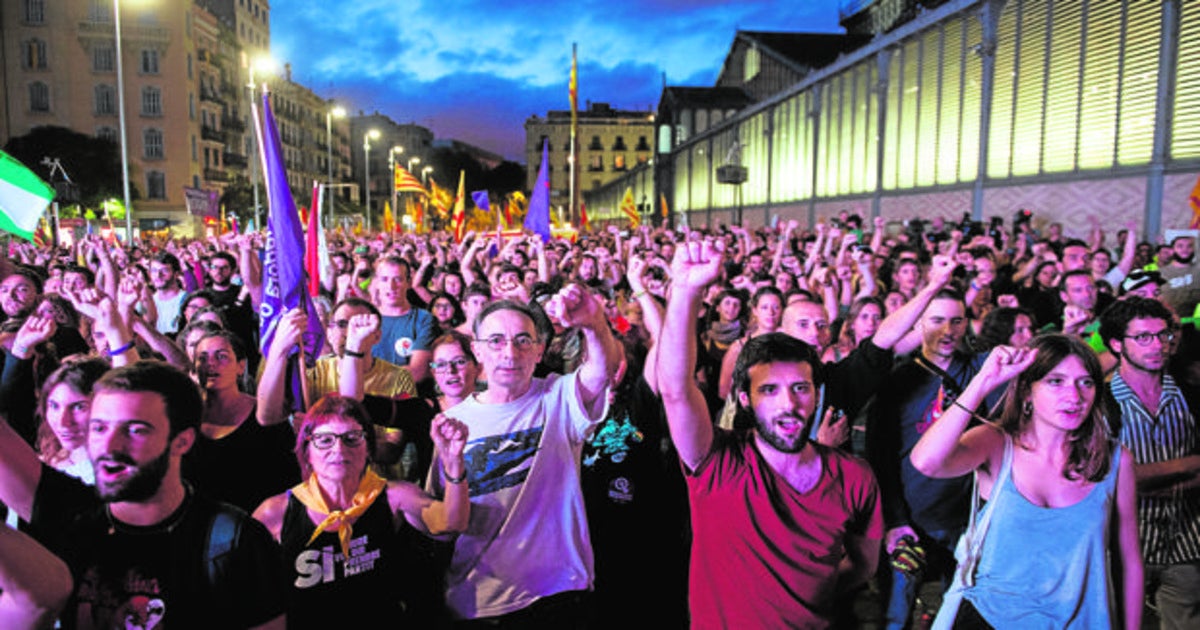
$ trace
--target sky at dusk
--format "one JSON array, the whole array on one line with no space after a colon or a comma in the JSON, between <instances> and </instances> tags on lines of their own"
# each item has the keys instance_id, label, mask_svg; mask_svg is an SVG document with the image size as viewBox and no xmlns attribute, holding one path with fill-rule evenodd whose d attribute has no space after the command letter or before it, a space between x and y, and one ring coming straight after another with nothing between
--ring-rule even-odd
<instances>
[{"instance_id":1,"label":"sky at dusk","mask_svg":"<svg viewBox=\"0 0 1200 630\"><path fill-rule=\"evenodd\" d=\"M271 0L272 55L280 63L291 63L292 77L320 95L346 101L352 112L380 112L401 123L413 122L431 129L437 138L456 138L524 162L524 121L531 115L545 115L548 110L570 108L567 93L572 41L578 44L579 102L609 102L614 108L647 110L656 107L665 73L668 85L712 86L737 30L839 32L836 0L577 0L569 3L528 0Z\"/></svg>"}]
</instances>

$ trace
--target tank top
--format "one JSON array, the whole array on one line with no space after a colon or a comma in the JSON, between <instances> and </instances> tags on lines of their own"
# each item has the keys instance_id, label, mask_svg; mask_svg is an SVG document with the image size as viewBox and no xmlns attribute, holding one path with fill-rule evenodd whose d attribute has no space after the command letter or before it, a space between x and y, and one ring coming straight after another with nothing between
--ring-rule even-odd
<instances>
[{"instance_id":1,"label":"tank top","mask_svg":"<svg viewBox=\"0 0 1200 630\"><path fill-rule=\"evenodd\" d=\"M336 530L324 531L311 545L307 544L316 528L306 508L289 490L280 538L285 561L288 565L290 584L288 615L288 628L307 628L370 627L385 618L392 627L403 627L403 591L399 574L404 562L403 530L412 528L401 518L400 532L396 528L386 494L380 495L354 524L348 560L343 557Z\"/></svg>"},{"instance_id":2,"label":"tank top","mask_svg":"<svg viewBox=\"0 0 1200 630\"><path fill-rule=\"evenodd\" d=\"M1013 440L1008 435L1001 469L985 511L994 510L983 541L974 586L964 586L958 576L946 595L933 628L949 628L962 598L968 599L991 626L998 628L1047 629L1120 627L1106 552L1112 525L1121 447L1115 445L1109 471L1081 501L1067 507L1051 508L1036 506L1019 493L1012 479ZM964 558L961 540L957 558Z\"/></svg>"}]
</instances>

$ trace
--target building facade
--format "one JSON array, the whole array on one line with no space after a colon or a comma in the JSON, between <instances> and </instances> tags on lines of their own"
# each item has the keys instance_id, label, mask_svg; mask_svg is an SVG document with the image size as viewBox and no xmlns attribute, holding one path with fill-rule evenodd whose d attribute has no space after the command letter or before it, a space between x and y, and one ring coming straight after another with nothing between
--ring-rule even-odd
<instances>
[{"instance_id":1,"label":"building facade","mask_svg":"<svg viewBox=\"0 0 1200 630\"><path fill-rule=\"evenodd\" d=\"M410 171L416 178L421 178L424 165L428 165L435 134L427 128L411 123L401 124L380 113L364 114L360 112L349 120L349 124L352 149L351 160L354 181L360 183L366 182L370 193L370 205L371 227L380 227L384 201L391 202L393 185L392 166L397 164ZM378 132L378 137L367 141L368 136L373 131ZM364 189L360 203L366 204L366 194ZM370 150L364 149L369 144Z\"/></svg>"},{"instance_id":2,"label":"building facade","mask_svg":"<svg viewBox=\"0 0 1200 630\"><path fill-rule=\"evenodd\" d=\"M646 110L616 110L606 103L588 103L586 109L579 111L577 137L579 166L576 178L576 192L581 200L585 192L599 189L609 182L619 179L639 164L648 164L653 156L654 112ZM549 142L549 173L551 188L550 200L553 207L565 210L570 204L570 138L571 112L552 110L545 117L533 116L525 121L526 144L527 190L533 190L542 157L543 140Z\"/></svg>"},{"instance_id":3,"label":"building facade","mask_svg":"<svg viewBox=\"0 0 1200 630\"><path fill-rule=\"evenodd\" d=\"M1140 233L1153 241L1163 229L1185 226L1191 218L1187 202L1200 162L1200 91L1192 88L1200 75L1200 3L1184 1L952 0L912 11L905 2L854 2L857 11L880 9L869 21L887 25L888 30L805 75L799 82L705 126L692 123L692 135L677 133L684 117L660 108L655 180L679 220L712 225L727 221L763 226L778 216L810 225L846 209L895 221L911 217L1011 217L1019 208L1033 209L1036 218L1062 222L1069 234L1086 234L1092 216L1113 233L1134 217ZM728 165L745 168L742 184L722 182L721 173Z\"/></svg>"}]
</instances>

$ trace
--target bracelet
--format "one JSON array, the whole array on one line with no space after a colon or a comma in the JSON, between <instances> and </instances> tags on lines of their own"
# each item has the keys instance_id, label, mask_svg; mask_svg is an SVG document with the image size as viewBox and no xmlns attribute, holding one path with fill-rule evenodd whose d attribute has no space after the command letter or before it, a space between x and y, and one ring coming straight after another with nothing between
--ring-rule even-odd
<instances>
[{"instance_id":1,"label":"bracelet","mask_svg":"<svg viewBox=\"0 0 1200 630\"><path fill-rule=\"evenodd\" d=\"M345 355L358 359L362 359L366 356L364 352L359 352L353 351L347 348L343 351Z\"/></svg>"},{"instance_id":2,"label":"bracelet","mask_svg":"<svg viewBox=\"0 0 1200 630\"><path fill-rule=\"evenodd\" d=\"M11 353L17 358L23 360L28 360L30 357L30 348L23 346L14 344Z\"/></svg>"},{"instance_id":3,"label":"bracelet","mask_svg":"<svg viewBox=\"0 0 1200 630\"><path fill-rule=\"evenodd\" d=\"M114 357L122 354L128 351L133 348L135 344L135 340L131 340L126 344L114 349L110 349L108 352L108 357Z\"/></svg>"},{"instance_id":4,"label":"bracelet","mask_svg":"<svg viewBox=\"0 0 1200 630\"><path fill-rule=\"evenodd\" d=\"M465 468L461 474L457 477L451 477L444 467L445 466L441 466L441 472L445 481L450 484L456 484L464 482L467 477L467 472Z\"/></svg>"}]
</instances>

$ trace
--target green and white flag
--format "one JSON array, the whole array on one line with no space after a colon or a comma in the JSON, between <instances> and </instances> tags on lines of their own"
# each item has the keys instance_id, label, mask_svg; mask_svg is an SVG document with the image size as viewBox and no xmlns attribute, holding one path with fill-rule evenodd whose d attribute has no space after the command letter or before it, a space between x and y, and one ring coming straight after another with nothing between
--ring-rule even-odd
<instances>
[{"instance_id":1,"label":"green and white flag","mask_svg":"<svg viewBox=\"0 0 1200 630\"><path fill-rule=\"evenodd\" d=\"M31 241L39 220L54 197L55 191L34 173L13 157L0 150L0 230L9 232Z\"/></svg>"}]
</instances>

